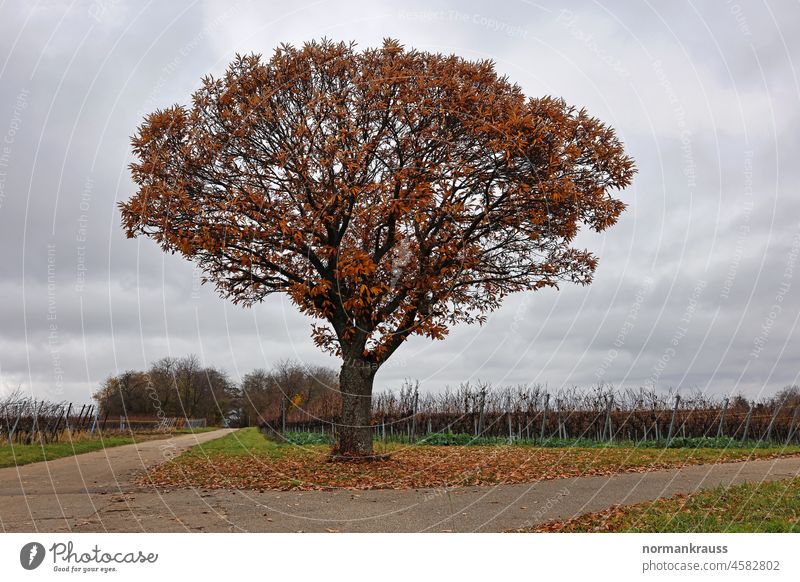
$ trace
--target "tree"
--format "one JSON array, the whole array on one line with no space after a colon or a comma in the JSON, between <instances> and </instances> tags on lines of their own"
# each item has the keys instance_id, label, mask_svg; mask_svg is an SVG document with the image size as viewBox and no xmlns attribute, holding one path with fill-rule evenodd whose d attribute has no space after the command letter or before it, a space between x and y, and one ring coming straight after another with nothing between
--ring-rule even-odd
<instances>
[{"instance_id":1,"label":"tree","mask_svg":"<svg viewBox=\"0 0 800 582\"><path fill-rule=\"evenodd\" d=\"M153 363L147 371L126 371L118 375L107 378L93 396L102 414L121 415L159 415L168 417L205 418L209 424L218 424L230 415L239 396L238 389L223 371L210 367L203 367L196 356L191 355L181 358L163 358Z\"/></svg>"},{"instance_id":2,"label":"tree","mask_svg":"<svg viewBox=\"0 0 800 582\"><path fill-rule=\"evenodd\" d=\"M267 423L274 427L280 427L286 419L309 422L321 418L329 418L328 403L338 399L338 380L334 370L320 366L307 366L291 360L284 360L275 364L271 370L256 369L243 376L241 384L241 412L243 425L260 424Z\"/></svg>"},{"instance_id":3,"label":"tree","mask_svg":"<svg viewBox=\"0 0 800 582\"><path fill-rule=\"evenodd\" d=\"M127 236L143 235L197 263L222 296L250 306L275 293L286 293L301 311L322 322L311 326L316 345L341 357L342 423L334 453L343 456L371 455L370 403L375 373L411 334L442 340L453 324L480 322L510 293L556 287L561 281L589 284L598 262L593 254L570 245L583 224L600 231L614 224L626 206L609 192L628 186L636 169L611 128L555 97L531 98L495 71L494 63L407 49L391 38L379 48L357 51L354 43L310 42L299 48L282 44L266 62L258 55L237 56L222 78L205 77L190 106L177 105L148 115L131 141L137 161L130 166L138 192L120 207Z\"/></svg>"},{"instance_id":4,"label":"tree","mask_svg":"<svg viewBox=\"0 0 800 582\"><path fill-rule=\"evenodd\" d=\"M148 379L146 373L129 370L115 376L111 376L104 381L100 388L92 397L97 401L101 415L109 414L123 416L130 414L151 414L152 404L147 394Z\"/></svg>"}]
</instances>

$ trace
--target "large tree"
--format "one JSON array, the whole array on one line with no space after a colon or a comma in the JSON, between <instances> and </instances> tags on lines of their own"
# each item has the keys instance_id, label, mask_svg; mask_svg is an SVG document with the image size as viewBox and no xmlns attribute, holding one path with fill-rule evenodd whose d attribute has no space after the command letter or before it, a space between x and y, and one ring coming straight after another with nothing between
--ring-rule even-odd
<instances>
[{"instance_id":1,"label":"large tree","mask_svg":"<svg viewBox=\"0 0 800 582\"><path fill-rule=\"evenodd\" d=\"M571 245L582 224L600 231L615 223L625 206L609 192L629 185L635 169L612 128L555 97L528 98L517 85L498 75L492 62L406 49L395 40L386 40L380 48L357 51L354 44L325 40L296 47L282 44L268 61L258 55L238 56L221 78L206 77L188 107L178 105L149 114L132 140L136 162L130 166L139 191L120 207L127 236L143 235L197 263L223 296L249 306L274 293L286 293L301 311L322 322L312 326L315 343L343 359L340 377L342 412L335 454L358 457L372 454L371 397L375 373L411 334L441 340L453 324L480 322L510 293L556 287L561 281L589 284L598 261L590 252Z\"/></svg>"}]
</instances>

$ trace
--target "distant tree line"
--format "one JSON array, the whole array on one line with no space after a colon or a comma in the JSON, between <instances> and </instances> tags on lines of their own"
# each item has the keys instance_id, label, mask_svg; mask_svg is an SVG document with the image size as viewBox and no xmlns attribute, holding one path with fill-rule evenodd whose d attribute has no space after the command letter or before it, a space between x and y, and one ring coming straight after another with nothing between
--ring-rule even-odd
<instances>
[{"instance_id":1,"label":"distant tree line","mask_svg":"<svg viewBox=\"0 0 800 582\"><path fill-rule=\"evenodd\" d=\"M607 384L588 389L574 387L550 393L543 385L492 386L488 383L464 384L438 392L421 392L417 382L407 382L397 391L383 391L371 398L372 427L380 433L406 434L412 437L433 432L452 432L520 438L554 436L604 439L661 439L675 435L786 439L796 438L800 429L800 387L788 386L769 397L751 400L739 394L724 398L696 391L681 393L645 388L618 390ZM281 361L269 368L252 370L235 383L222 369L202 365L196 356L164 358L153 363L147 371L126 371L105 380L94 396L102 415L204 418L209 425L258 426L274 430L335 431L341 426L341 399L337 372L324 366L308 366L292 360Z\"/></svg>"},{"instance_id":2,"label":"distant tree line","mask_svg":"<svg viewBox=\"0 0 800 582\"><path fill-rule=\"evenodd\" d=\"M340 404L339 399L338 373L332 369L322 366L306 366L290 360L278 362L271 370L258 369L244 375L240 388L239 414L243 425L258 425L268 422L285 421L287 417L295 419L299 413L305 417L318 419L329 418Z\"/></svg>"},{"instance_id":3,"label":"distant tree line","mask_svg":"<svg viewBox=\"0 0 800 582\"><path fill-rule=\"evenodd\" d=\"M294 361L287 360L279 362L270 369L257 369L245 375L239 384L231 379L225 371L212 366L203 366L195 355L180 358L166 357L155 362L145 371L130 370L108 377L93 396L99 407L101 415L122 416L151 416L203 418L211 425L226 424L237 426L248 426L283 418L292 410L311 411L322 402L326 404L319 412L327 417L331 412L326 408L338 398L338 373L323 366L306 366Z\"/></svg>"}]
</instances>

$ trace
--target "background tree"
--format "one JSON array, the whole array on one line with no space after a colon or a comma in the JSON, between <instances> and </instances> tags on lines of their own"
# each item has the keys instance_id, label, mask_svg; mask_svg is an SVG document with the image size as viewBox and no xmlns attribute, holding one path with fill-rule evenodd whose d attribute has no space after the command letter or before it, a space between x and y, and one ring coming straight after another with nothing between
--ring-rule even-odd
<instances>
[{"instance_id":1,"label":"background tree","mask_svg":"<svg viewBox=\"0 0 800 582\"><path fill-rule=\"evenodd\" d=\"M329 402L339 400L337 372L322 366L307 366L291 360L285 360L275 364L271 370L257 369L245 375L241 383L242 417L243 425L251 425L269 423L273 428L280 427L282 418L297 421L313 421L330 418Z\"/></svg>"},{"instance_id":2,"label":"background tree","mask_svg":"<svg viewBox=\"0 0 800 582\"><path fill-rule=\"evenodd\" d=\"M629 185L635 166L610 127L556 98L527 98L519 86L496 74L493 63L403 48L396 40L386 40L380 48L357 51L355 45L324 40L297 47L282 44L267 62L257 55L238 56L221 78L206 77L188 107L178 105L149 114L131 142L137 161L130 166L139 191L120 207L127 236L145 235L198 264L223 296L249 306L274 293L285 293L305 313L323 322L312 327L317 345L341 357L342 420L335 452L346 457L371 455L370 406L374 376L382 364L413 334L441 340L453 324L479 322L510 293L555 287L563 280L588 285L598 262L590 252L571 245L582 224L599 231L615 223L625 205L608 192Z\"/></svg>"},{"instance_id":3,"label":"background tree","mask_svg":"<svg viewBox=\"0 0 800 582\"><path fill-rule=\"evenodd\" d=\"M238 387L230 380L225 372L212 367L202 367L197 357L190 355L182 358L164 358L153 363L147 371L126 371L118 375L107 378L93 397L98 404L101 414L120 415L155 415L162 414L167 417L204 418L211 425L219 424L232 413L239 398Z\"/></svg>"}]
</instances>

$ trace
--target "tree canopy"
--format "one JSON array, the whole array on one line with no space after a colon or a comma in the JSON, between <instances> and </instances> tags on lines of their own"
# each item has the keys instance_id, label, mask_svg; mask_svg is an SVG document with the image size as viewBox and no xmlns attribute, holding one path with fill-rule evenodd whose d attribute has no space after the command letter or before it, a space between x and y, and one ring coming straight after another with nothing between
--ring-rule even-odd
<instances>
[{"instance_id":1,"label":"tree canopy","mask_svg":"<svg viewBox=\"0 0 800 582\"><path fill-rule=\"evenodd\" d=\"M258 55L238 56L222 78L205 77L190 106L176 106L150 114L132 141L138 161L130 166L140 191L121 207L128 235L147 234L168 250L196 261L222 294L239 303L252 304L275 292L287 293L302 311L331 325L314 327L315 340L322 347L340 354L343 344L353 349L348 355L382 363L411 333L441 339L455 322L476 322L510 293L557 285L561 280L589 284L598 261L590 252L570 246L582 223L598 231L614 224L626 205L608 193L629 184L635 169L613 129L555 97L526 98L519 86L498 75L491 60L473 62L457 57L406 49L391 39L380 48L357 52L354 45L323 40L297 48L283 44L267 62Z\"/></svg>"},{"instance_id":2,"label":"tree canopy","mask_svg":"<svg viewBox=\"0 0 800 582\"><path fill-rule=\"evenodd\" d=\"M441 340L457 322L480 322L511 293L556 286L562 281L589 284L598 263L593 253L572 244L583 224L599 232L615 223L626 205L610 193L629 184L636 169L612 128L556 97L527 98L521 88L496 72L494 62L408 49L388 38L381 47L357 51L354 43L325 41L279 46L268 61L257 55L237 56L222 78L206 77L188 106L178 105L149 114L134 137L132 175L139 191L120 207L127 236L144 235L197 263L223 296L249 306L274 293L286 293L303 312L324 323L312 326L315 343L345 360L340 378L344 424L360 425L358 439L340 430L340 448L372 451L367 422L374 373L411 334Z\"/></svg>"}]
</instances>

